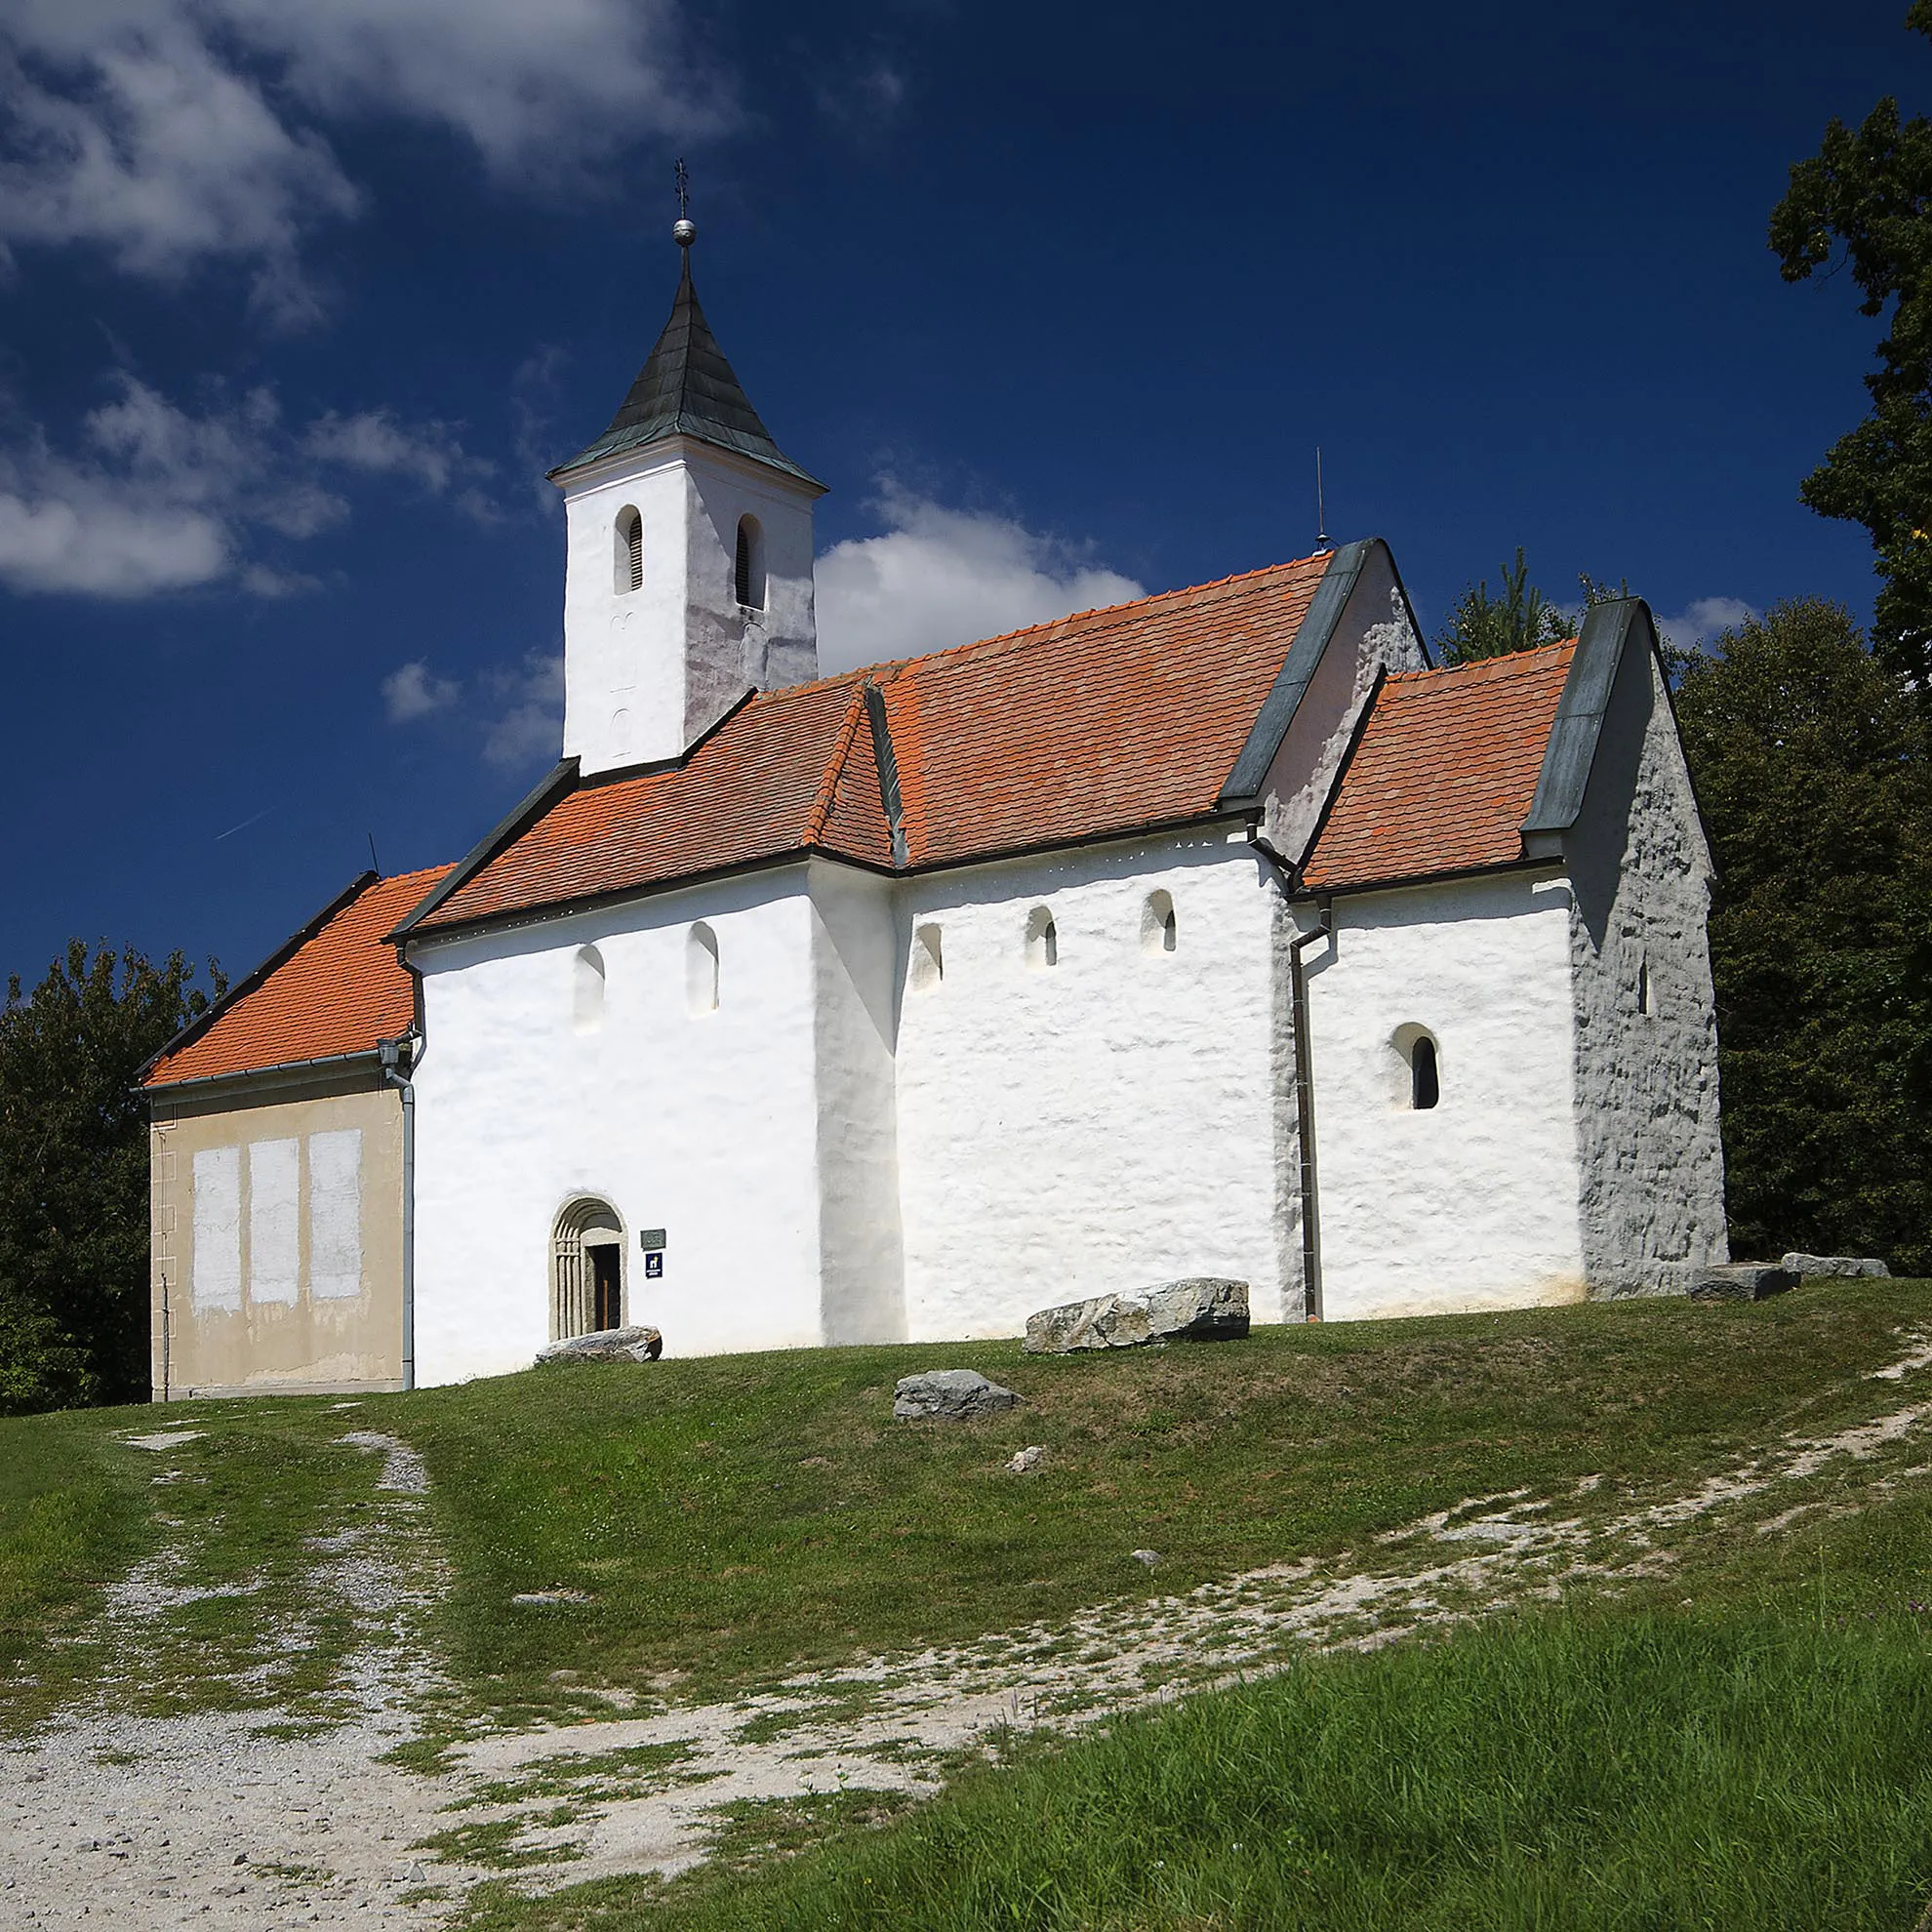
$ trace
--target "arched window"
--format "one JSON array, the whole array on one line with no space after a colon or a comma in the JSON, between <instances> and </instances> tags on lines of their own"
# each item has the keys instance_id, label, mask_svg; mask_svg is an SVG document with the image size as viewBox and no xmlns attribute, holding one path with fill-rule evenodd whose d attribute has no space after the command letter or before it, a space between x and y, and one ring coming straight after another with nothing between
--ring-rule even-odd
<instances>
[{"instance_id":1,"label":"arched window","mask_svg":"<svg viewBox=\"0 0 1932 1932\"><path fill-rule=\"evenodd\" d=\"M1028 913L1026 931L1026 957L1028 968L1038 970L1056 966L1058 958L1057 929L1049 908L1039 905Z\"/></svg>"},{"instance_id":2,"label":"arched window","mask_svg":"<svg viewBox=\"0 0 1932 1932\"><path fill-rule=\"evenodd\" d=\"M573 964L573 1028L579 1035L594 1033L599 1030L603 1022L606 973L602 957L595 946L584 946L577 951Z\"/></svg>"},{"instance_id":3,"label":"arched window","mask_svg":"<svg viewBox=\"0 0 1932 1932\"><path fill-rule=\"evenodd\" d=\"M736 539L735 579L736 599L741 607L765 609L767 587L763 533L757 517L746 514L740 519Z\"/></svg>"},{"instance_id":4,"label":"arched window","mask_svg":"<svg viewBox=\"0 0 1932 1932\"><path fill-rule=\"evenodd\" d=\"M642 518L637 508L626 506L618 513L615 528L614 584L617 594L622 595L642 588L644 566Z\"/></svg>"},{"instance_id":5,"label":"arched window","mask_svg":"<svg viewBox=\"0 0 1932 1932\"><path fill-rule=\"evenodd\" d=\"M1141 926L1142 951L1148 953L1172 953L1177 946L1178 929L1172 895L1164 890L1156 890L1148 895L1144 904Z\"/></svg>"},{"instance_id":6,"label":"arched window","mask_svg":"<svg viewBox=\"0 0 1932 1932\"><path fill-rule=\"evenodd\" d=\"M1415 1110L1434 1109L1439 1100L1439 1085L1436 1045L1431 1036L1425 1032L1419 1032L1410 1047L1411 1107Z\"/></svg>"},{"instance_id":7,"label":"arched window","mask_svg":"<svg viewBox=\"0 0 1932 1932\"><path fill-rule=\"evenodd\" d=\"M915 931L909 967L909 984L915 991L929 991L938 988L944 978L941 927L936 924L921 924Z\"/></svg>"},{"instance_id":8,"label":"arched window","mask_svg":"<svg viewBox=\"0 0 1932 1932\"><path fill-rule=\"evenodd\" d=\"M624 1326L624 1232L619 1216L607 1201L583 1197L568 1204L558 1218L553 1230L551 1273L551 1339L560 1339Z\"/></svg>"},{"instance_id":9,"label":"arched window","mask_svg":"<svg viewBox=\"0 0 1932 1932\"><path fill-rule=\"evenodd\" d=\"M716 1012L719 1001L719 952L715 934L707 924L699 921L688 930L686 946L686 982L687 1011L691 1017L701 1017Z\"/></svg>"}]
</instances>

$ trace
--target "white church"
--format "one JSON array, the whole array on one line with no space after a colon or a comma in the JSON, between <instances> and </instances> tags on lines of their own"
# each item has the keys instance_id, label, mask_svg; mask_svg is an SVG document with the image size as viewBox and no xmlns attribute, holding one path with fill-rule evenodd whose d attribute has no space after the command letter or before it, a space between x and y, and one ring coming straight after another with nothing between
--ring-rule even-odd
<instances>
[{"instance_id":1,"label":"white church","mask_svg":"<svg viewBox=\"0 0 1932 1932\"><path fill-rule=\"evenodd\" d=\"M552 474L565 502L565 722L556 769L455 866L353 884L151 1065L155 1395L427 1385L521 1369L552 1339L629 1323L657 1326L670 1354L1017 1335L1035 1308L1189 1275L1244 1279L1257 1322L1353 1319L1678 1291L1726 1250L1713 1005L1705 932L1711 868L1648 612L1637 600L1594 606L1575 641L1455 669L1433 669L1388 546L1377 539L931 654L821 679L814 623L814 479L774 443L704 322L682 225L683 270L669 321L607 431Z\"/></svg>"}]
</instances>

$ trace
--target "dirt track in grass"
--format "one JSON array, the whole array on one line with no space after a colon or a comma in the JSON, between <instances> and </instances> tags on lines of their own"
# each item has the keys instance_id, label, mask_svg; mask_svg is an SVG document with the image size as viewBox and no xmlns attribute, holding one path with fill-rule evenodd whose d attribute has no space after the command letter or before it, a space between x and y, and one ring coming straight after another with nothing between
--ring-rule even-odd
<instances>
[{"instance_id":1,"label":"dirt track in grass","mask_svg":"<svg viewBox=\"0 0 1932 1932\"><path fill-rule=\"evenodd\" d=\"M332 1681L316 1695L240 1710L129 1715L129 1688L170 1669L170 1623L202 1596L182 1549L145 1562L111 1590L84 1642L104 1660L99 1681L0 1759L0 1923L35 1927L91 1917L128 1928L437 1924L485 1877L539 1891L623 1872L675 1872L702 1859L727 1805L850 1791L915 1794L937 1789L947 1764L1014 1730L1061 1726L1273 1669L1317 1649L1387 1642L1407 1631L1521 1602L1652 1582L1669 1574L1696 1538L1792 1535L1823 1510L1843 1511L1932 1473L1932 1336L1902 1334L1895 1361L1866 1374L1886 1404L1867 1420L1824 1434L1788 1433L1751 1457L1685 1473L1668 1492L1632 1497L1592 1476L1553 1493L1476 1496L1327 1561L1280 1562L1173 1595L1134 1600L962 1644L804 1673L764 1691L710 1703L640 1702L594 1721L467 1735L450 1743L436 1769L415 1771L384 1759L415 1739L445 1689L424 1623L444 1576L423 1505L427 1477L404 1443L352 1429L337 1440L372 1458L372 1507L306 1544L313 1558L286 1635L349 1620ZM196 1440L184 1429L154 1449L156 1484L195 1481Z\"/></svg>"}]
</instances>

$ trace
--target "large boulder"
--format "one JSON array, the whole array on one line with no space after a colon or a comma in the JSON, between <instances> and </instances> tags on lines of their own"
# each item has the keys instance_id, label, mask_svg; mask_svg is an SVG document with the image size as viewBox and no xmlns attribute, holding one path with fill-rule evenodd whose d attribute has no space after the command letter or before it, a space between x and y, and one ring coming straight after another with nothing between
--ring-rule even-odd
<instances>
[{"instance_id":1,"label":"large boulder","mask_svg":"<svg viewBox=\"0 0 1932 1932\"><path fill-rule=\"evenodd\" d=\"M548 1345L538 1353L537 1363L601 1361L656 1361L662 1353L663 1340L660 1331L648 1326L631 1326L567 1338Z\"/></svg>"},{"instance_id":2,"label":"large boulder","mask_svg":"<svg viewBox=\"0 0 1932 1932\"><path fill-rule=\"evenodd\" d=\"M1026 1352L1061 1352L1129 1347L1162 1341L1212 1341L1246 1337L1250 1324L1247 1282L1226 1278L1194 1277L1162 1284L1136 1292L1108 1294L1040 1311L1027 1318L1024 1348Z\"/></svg>"},{"instance_id":3,"label":"large boulder","mask_svg":"<svg viewBox=\"0 0 1932 1932\"><path fill-rule=\"evenodd\" d=\"M895 1388L894 1419L946 1421L965 1420L1009 1409L1019 1404L1024 1398L972 1370L926 1371L900 1379Z\"/></svg>"},{"instance_id":4,"label":"large boulder","mask_svg":"<svg viewBox=\"0 0 1932 1932\"><path fill-rule=\"evenodd\" d=\"M1787 1271L1801 1277L1857 1278L1890 1278L1889 1267L1879 1259L1813 1255L1791 1251L1782 1257L1782 1266Z\"/></svg>"},{"instance_id":5,"label":"large boulder","mask_svg":"<svg viewBox=\"0 0 1932 1932\"><path fill-rule=\"evenodd\" d=\"M1791 1290L1798 1285L1798 1276L1781 1266L1755 1263L1736 1263L1707 1267L1693 1276L1688 1294L1694 1299L1758 1301Z\"/></svg>"}]
</instances>

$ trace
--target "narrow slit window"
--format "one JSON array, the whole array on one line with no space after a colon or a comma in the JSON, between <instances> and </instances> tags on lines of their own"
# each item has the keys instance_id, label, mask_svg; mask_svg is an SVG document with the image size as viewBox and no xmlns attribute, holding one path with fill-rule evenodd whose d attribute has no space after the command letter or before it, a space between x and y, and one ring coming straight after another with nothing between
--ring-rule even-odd
<instances>
[{"instance_id":1,"label":"narrow slit window","mask_svg":"<svg viewBox=\"0 0 1932 1932\"><path fill-rule=\"evenodd\" d=\"M595 946L585 946L577 951L573 964L573 1027L579 1035L595 1033L601 1028L604 1012L606 973L602 955Z\"/></svg>"},{"instance_id":2,"label":"narrow slit window","mask_svg":"<svg viewBox=\"0 0 1932 1932\"><path fill-rule=\"evenodd\" d=\"M1436 1047L1432 1038L1425 1033L1416 1037L1411 1050L1411 1106L1414 1110L1433 1109L1439 1103L1439 1083Z\"/></svg>"},{"instance_id":3,"label":"narrow slit window","mask_svg":"<svg viewBox=\"0 0 1932 1932\"><path fill-rule=\"evenodd\" d=\"M691 1017L702 1017L714 1013L719 1005L719 951L715 932L706 924L699 921L689 929L686 946L686 976L687 1011Z\"/></svg>"},{"instance_id":4,"label":"narrow slit window","mask_svg":"<svg viewBox=\"0 0 1932 1932\"><path fill-rule=\"evenodd\" d=\"M634 507L627 506L620 511L616 524L615 587L620 596L642 588L644 570L642 517Z\"/></svg>"},{"instance_id":5,"label":"narrow slit window","mask_svg":"<svg viewBox=\"0 0 1932 1932\"><path fill-rule=\"evenodd\" d=\"M762 529L757 518L747 515L741 518L738 526L735 560L735 597L741 607L763 610L766 603L766 577Z\"/></svg>"},{"instance_id":6,"label":"narrow slit window","mask_svg":"<svg viewBox=\"0 0 1932 1932\"><path fill-rule=\"evenodd\" d=\"M1141 928L1142 950L1149 954L1172 953L1177 949L1178 924L1172 895L1164 890L1157 890L1148 895L1144 905Z\"/></svg>"},{"instance_id":7,"label":"narrow slit window","mask_svg":"<svg viewBox=\"0 0 1932 1932\"><path fill-rule=\"evenodd\" d=\"M1026 958L1028 969L1041 970L1056 966L1058 962L1057 927L1049 909L1043 906L1034 907L1028 916L1026 935Z\"/></svg>"},{"instance_id":8,"label":"narrow slit window","mask_svg":"<svg viewBox=\"0 0 1932 1932\"><path fill-rule=\"evenodd\" d=\"M1653 991L1646 958L1639 957L1636 986L1636 1010L1641 1015L1650 1015L1653 1011Z\"/></svg>"},{"instance_id":9,"label":"narrow slit window","mask_svg":"<svg viewBox=\"0 0 1932 1932\"><path fill-rule=\"evenodd\" d=\"M931 991L937 989L944 980L944 968L941 927L936 924L922 924L915 930L909 976L911 986L916 991Z\"/></svg>"}]
</instances>

